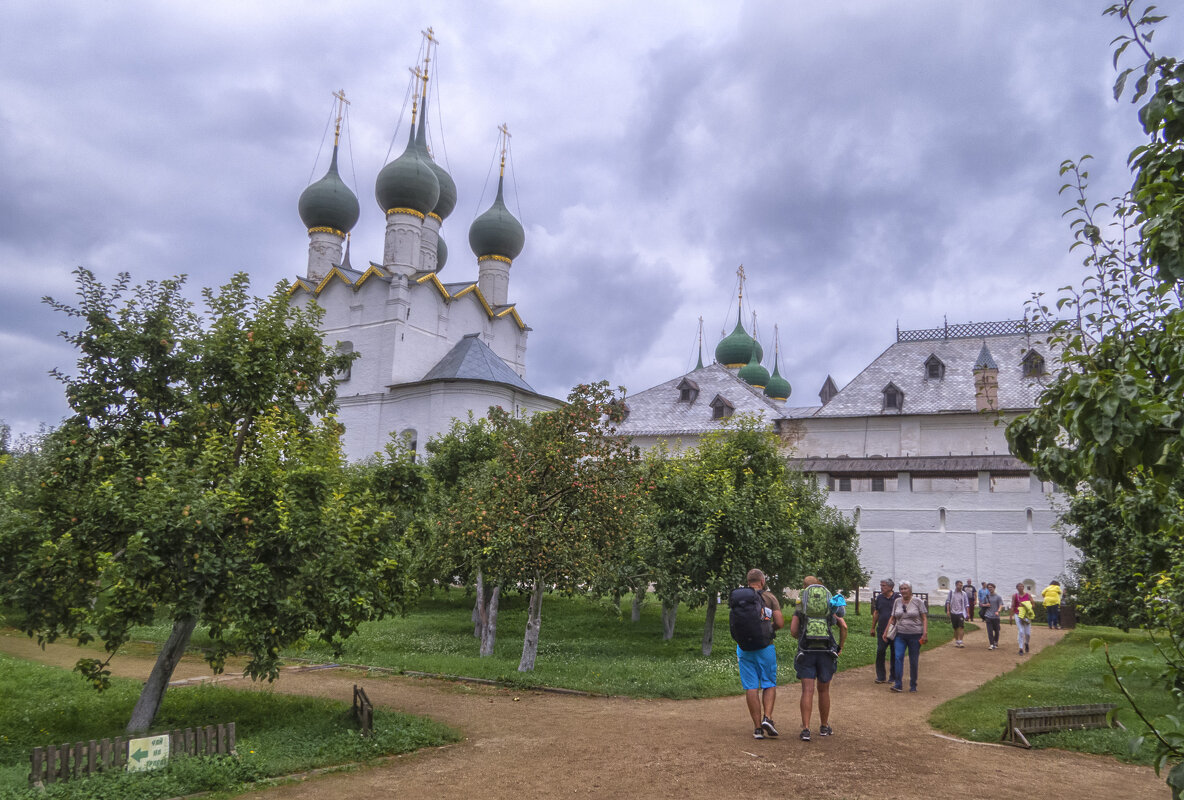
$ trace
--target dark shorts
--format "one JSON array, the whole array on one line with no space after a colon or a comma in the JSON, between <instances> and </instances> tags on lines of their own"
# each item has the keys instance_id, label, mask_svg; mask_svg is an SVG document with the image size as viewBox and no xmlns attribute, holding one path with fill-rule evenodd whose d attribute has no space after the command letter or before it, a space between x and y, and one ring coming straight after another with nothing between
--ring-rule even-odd
<instances>
[{"instance_id":1,"label":"dark shorts","mask_svg":"<svg viewBox=\"0 0 1184 800\"><path fill-rule=\"evenodd\" d=\"M823 651L800 651L795 658L794 664L796 675L799 680L806 679L814 679L821 683L828 683L836 673L837 667L837 657L829 650Z\"/></svg>"},{"instance_id":2,"label":"dark shorts","mask_svg":"<svg viewBox=\"0 0 1184 800\"><path fill-rule=\"evenodd\" d=\"M950 618L953 629L959 629L964 628L964 617L960 614L951 613Z\"/></svg>"}]
</instances>

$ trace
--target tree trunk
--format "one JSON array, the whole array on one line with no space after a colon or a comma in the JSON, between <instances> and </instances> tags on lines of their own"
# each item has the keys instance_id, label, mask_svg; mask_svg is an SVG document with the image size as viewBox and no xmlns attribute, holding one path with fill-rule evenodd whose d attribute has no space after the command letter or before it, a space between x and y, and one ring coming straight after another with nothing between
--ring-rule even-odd
<instances>
[{"instance_id":1,"label":"tree trunk","mask_svg":"<svg viewBox=\"0 0 1184 800\"><path fill-rule=\"evenodd\" d=\"M706 620L702 638L701 649L702 655L706 656L710 656L712 651L714 636L714 627L718 601L718 596L712 591L708 597L706 612Z\"/></svg>"},{"instance_id":2,"label":"tree trunk","mask_svg":"<svg viewBox=\"0 0 1184 800\"><path fill-rule=\"evenodd\" d=\"M646 591L644 587L636 587L633 593L631 621L635 623L639 622L641 617L641 607Z\"/></svg>"},{"instance_id":3,"label":"tree trunk","mask_svg":"<svg viewBox=\"0 0 1184 800\"><path fill-rule=\"evenodd\" d=\"M663 640L669 641L673 638L678 607L678 603L669 604L664 601L662 607Z\"/></svg>"},{"instance_id":4,"label":"tree trunk","mask_svg":"<svg viewBox=\"0 0 1184 800\"><path fill-rule=\"evenodd\" d=\"M500 595L500 585L495 585L488 592L488 599L485 606L484 619L484 627L481 640L480 657L493 656L496 637L498 610Z\"/></svg>"},{"instance_id":5,"label":"tree trunk","mask_svg":"<svg viewBox=\"0 0 1184 800\"><path fill-rule=\"evenodd\" d=\"M530 601L529 610L522 655L518 668L519 672L533 671L537 654L543 590L543 583L541 575L536 575Z\"/></svg>"},{"instance_id":6,"label":"tree trunk","mask_svg":"<svg viewBox=\"0 0 1184 800\"><path fill-rule=\"evenodd\" d=\"M485 624L485 610L486 602L483 575L482 569L478 568L476 579L476 599L472 615L472 620L474 623L474 638L483 639L484 628Z\"/></svg>"},{"instance_id":7,"label":"tree trunk","mask_svg":"<svg viewBox=\"0 0 1184 800\"><path fill-rule=\"evenodd\" d=\"M126 733L141 733L149 729L157 714L174 670L183 655L197 623L197 617L175 620L172 630L157 659L155 664L134 708L126 728Z\"/></svg>"}]
</instances>

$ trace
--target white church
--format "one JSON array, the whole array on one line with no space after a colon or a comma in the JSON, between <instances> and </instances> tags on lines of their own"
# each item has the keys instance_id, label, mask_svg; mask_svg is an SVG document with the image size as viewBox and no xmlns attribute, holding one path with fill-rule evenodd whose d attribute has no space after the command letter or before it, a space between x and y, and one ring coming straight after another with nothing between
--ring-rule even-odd
<instances>
[{"instance_id":1,"label":"white church","mask_svg":"<svg viewBox=\"0 0 1184 800\"><path fill-rule=\"evenodd\" d=\"M378 173L374 196L387 221L382 260L357 269L351 265L347 237L360 215L358 199L341 179L336 166L340 115L328 174L302 192L298 208L309 237L307 272L290 287L290 303L318 303L325 311L322 328L325 339L347 352L360 353L348 373L338 376L339 419L345 428L344 449L350 460L362 460L383 449L394 435L416 454L432 438L448 431L454 419L483 416L492 405L521 414L556 408L561 401L537 393L525 379L528 327L509 298L510 270L525 244L524 228L506 207L503 194L505 155L503 147L497 194L490 208L473 221L467 236L476 259L477 281L446 282L440 278L448 254L440 228L457 203L457 188L449 173L433 160L426 145L426 90L421 108L414 104L407 148Z\"/></svg>"},{"instance_id":2,"label":"white church","mask_svg":"<svg viewBox=\"0 0 1184 800\"><path fill-rule=\"evenodd\" d=\"M675 449L691 446L736 413L761 415L782 438L789 461L830 489L830 502L854 520L860 535L862 565L878 578L910 579L918 592L946 589L957 579L991 580L1003 589L1022 581L1034 587L1064 576L1076 554L1055 528L1056 487L1038 481L1027 466L1009 454L1004 424L1030 408L1060 361L1047 327L1017 321L945 326L933 330L897 331L896 341L841 389L829 376L815 405L790 406L791 384L781 376L777 349L770 375L761 343L744 329L739 311L735 330L717 344L714 362L629 396L618 431L645 449L661 441ZM537 393L525 379L528 327L510 299L510 269L526 243L523 228L503 202L505 148L496 199L467 231L477 268L477 281L446 282L440 278L449 254L439 232L458 200L456 183L430 155L426 142L427 62L424 58L422 108L414 102L407 148L377 174L374 195L386 222L382 260L352 267L347 236L361 214L358 199L337 173L337 136L328 172L300 195L299 212L309 236L307 271L291 285L290 302L323 307L325 340L360 355L337 387L345 450L351 460L363 459L384 448L395 435L416 453L458 419L483 416L495 404L520 415L556 408L562 401Z\"/></svg>"}]
</instances>

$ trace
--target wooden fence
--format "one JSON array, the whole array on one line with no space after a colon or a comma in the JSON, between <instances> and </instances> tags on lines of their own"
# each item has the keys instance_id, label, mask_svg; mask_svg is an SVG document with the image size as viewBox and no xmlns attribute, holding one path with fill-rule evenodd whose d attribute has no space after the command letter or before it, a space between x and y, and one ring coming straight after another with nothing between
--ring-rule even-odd
<instances>
[{"instance_id":1,"label":"wooden fence","mask_svg":"<svg viewBox=\"0 0 1184 800\"><path fill-rule=\"evenodd\" d=\"M125 769L128 762L128 742L133 739L169 735L169 757L180 755L231 755L235 753L236 740L235 723L231 722L214 726L180 729L163 733L126 736L36 748L31 752L31 771L28 784L35 787L84 777L100 772Z\"/></svg>"},{"instance_id":2,"label":"wooden fence","mask_svg":"<svg viewBox=\"0 0 1184 800\"><path fill-rule=\"evenodd\" d=\"M372 735L373 719L373 706L364 689L357 685L353 686L353 711L355 718L361 727L361 735L366 736Z\"/></svg>"}]
</instances>

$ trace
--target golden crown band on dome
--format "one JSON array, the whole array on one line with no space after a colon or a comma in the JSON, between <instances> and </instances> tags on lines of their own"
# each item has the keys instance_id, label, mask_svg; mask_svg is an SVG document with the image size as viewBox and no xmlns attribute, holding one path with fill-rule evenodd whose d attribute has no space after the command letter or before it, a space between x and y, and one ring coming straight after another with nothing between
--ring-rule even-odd
<instances>
[{"instance_id":1,"label":"golden crown band on dome","mask_svg":"<svg viewBox=\"0 0 1184 800\"><path fill-rule=\"evenodd\" d=\"M513 264L511 259L501 255L490 254L481 256L478 259L478 263L488 260L494 260L503 262L509 264Z\"/></svg>"},{"instance_id":2,"label":"golden crown band on dome","mask_svg":"<svg viewBox=\"0 0 1184 800\"><path fill-rule=\"evenodd\" d=\"M319 233L328 233L333 234L344 239L347 234L342 231L332 227L320 226L308 228L308 234Z\"/></svg>"},{"instance_id":3,"label":"golden crown band on dome","mask_svg":"<svg viewBox=\"0 0 1184 800\"><path fill-rule=\"evenodd\" d=\"M422 213L414 209L400 207L398 208L393 208L389 209L385 212L387 217L394 214L405 214L414 216L421 220L425 219L425 215Z\"/></svg>"},{"instance_id":4,"label":"golden crown band on dome","mask_svg":"<svg viewBox=\"0 0 1184 800\"><path fill-rule=\"evenodd\" d=\"M429 212L428 216L435 219L441 223L443 222L443 218L439 215L434 212Z\"/></svg>"},{"instance_id":5,"label":"golden crown band on dome","mask_svg":"<svg viewBox=\"0 0 1184 800\"><path fill-rule=\"evenodd\" d=\"M748 362L744 362L742 363L735 363L723 364L727 368L742 368L746 366Z\"/></svg>"}]
</instances>

